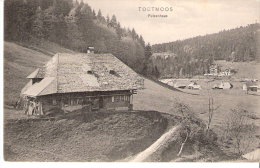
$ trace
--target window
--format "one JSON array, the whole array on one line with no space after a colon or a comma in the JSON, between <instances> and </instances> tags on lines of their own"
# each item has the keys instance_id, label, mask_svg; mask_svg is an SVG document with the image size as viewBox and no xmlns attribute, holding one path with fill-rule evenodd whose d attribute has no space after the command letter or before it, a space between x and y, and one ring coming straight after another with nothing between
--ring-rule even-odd
<instances>
[{"instance_id":1,"label":"window","mask_svg":"<svg viewBox=\"0 0 260 168\"><path fill-rule=\"evenodd\" d=\"M77 104L81 105L83 103L83 99L77 99Z\"/></svg>"},{"instance_id":2,"label":"window","mask_svg":"<svg viewBox=\"0 0 260 168\"><path fill-rule=\"evenodd\" d=\"M117 77L121 77L120 76L115 70L110 70L109 73Z\"/></svg>"},{"instance_id":3,"label":"window","mask_svg":"<svg viewBox=\"0 0 260 168\"><path fill-rule=\"evenodd\" d=\"M74 105L74 103L73 99L70 99L70 105Z\"/></svg>"},{"instance_id":4,"label":"window","mask_svg":"<svg viewBox=\"0 0 260 168\"><path fill-rule=\"evenodd\" d=\"M108 71L111 73L109 74L114 74L115 76L116 72L113 70Z\"/></svg>"},{"instance_id":5,"label":"window","mask_svg":"<svg viewBox=\"0 0 260 168\"><path fill-rule=\"evenodd\" d=\"M89 74L93 74L93 71L89 70L86 72Z\"/></svg>"},{"instance_id":6,"label":"window","mask_svg":"<svg viewBox=\"0 0 260 168\"><path fill-rule=\"evenodd\" d=\"M122 101L126 100L124 98L124 96L120 96L120 100Z\"/></svg>"},{"instance_id":7,"label":"window","mask_svg":"<svg viewBox=\"0 0 260 168\"><path fill-rule=\"evenodd\" d=\"M114 100L114 96L112 96L112 102L116 101Z\"/></svg>"},{"instance_id":8,"label":"window","mask_svg":"<svg viewBox=\"0 0 260 168\"><path fill-rule=\"evenodd\" d=\"M125 96L125 101L130 101L130 96L128 95Z\"/></svg>"},{"instance_id":9,"label":"window","mask_svg":"<svg viewBox=\"0 0 260 168\"><path fill-rule=\"evenodd\" d=\"M57 105L57 101L54 97L54 99L52 99L52 105Z\"/></svg>"},{"instance_id":10,"label":"window","mask_svg":"<svg viewBox=\"0 0 260 168\"><path fill-rule=\"evenodd\" d=\"M63 100L65 106L68 106L69 104L69 100L67 98Z\"/></svg>"},{"instance_id":11,"label":"window","mask_svg":"<svg viewBox=\"0 0 260 168\"><path fill-rule=\"evenodd\" d=\"M120 102L120 96L115 96L115 102Z\"/></svg>"}]
</instances>

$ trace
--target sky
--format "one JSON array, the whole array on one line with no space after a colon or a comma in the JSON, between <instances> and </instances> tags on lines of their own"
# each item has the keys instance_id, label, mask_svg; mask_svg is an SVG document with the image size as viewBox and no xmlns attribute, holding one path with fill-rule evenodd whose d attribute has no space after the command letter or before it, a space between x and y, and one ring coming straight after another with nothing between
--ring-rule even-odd
<instances>
[{"instance_id":1,"label":"sky","mask_svg":"<svg viewBox=\"0 0 260 168\"><path fill-rule=\"evenodd\" d=\"M169 42L212 33L215 33L225 29L230 29L246 25L257 22L259 23L260 17L260 0L83 0L86 2L95 10L101 9L103 16L111 16L115 14L122 27L134 28L138 34L142 35L145 41L152 44ZM172 7L173 10L167 12L163 11L139 11L139 7L144 8L153 7L168 8ZM154 18L148 17L148 14L160 15L166 15L169 17L160 17Z\"/></svg>"}]
</instances>

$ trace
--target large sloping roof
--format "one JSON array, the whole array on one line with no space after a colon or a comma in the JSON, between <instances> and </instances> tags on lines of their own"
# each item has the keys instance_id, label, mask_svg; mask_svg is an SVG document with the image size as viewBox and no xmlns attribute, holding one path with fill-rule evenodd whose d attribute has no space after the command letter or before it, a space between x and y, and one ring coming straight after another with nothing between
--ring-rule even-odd
<instances>
[{"instance_id":1,"label":"large sloping roof","mask_svg":"<svg viewBox=\"0 0 260 168\"><path fill-rule=\"evenodd\" d=\"M48 91L48 94L55 93L81 92L96 91L128 90L137 89L143 89L143 78L142 78L130 68L114 56L111 54L98 54L90 53L86 54L81 53L77 54L58 53L49 61L41 71L41 77L44 72L44 78L39 84L33 84L34 88L30 88L22 94L28 94L29 90L31 95L36 95L36 93L40 92L38 95L44 95L46 93L38 90L43 87L46 87L52 84L52 91ZM38 72L36 72L31 76L37 76ZM53 88L53 82L56 82L55 88ZM48 83L45 79L48 77L49 85L46 84ZM49 77L55 78L51 81Z\"/></svg>"},{"instance_id":2,"label":"large sloping roof","mask_svg":"<svg viewBox=\"0 0 260 168\"><path fill-rule=\"evenodd\" d=\"M24 90L23 94L26 95L34 97L36 96L52 94L57 92L57 83L54 77L47 77L45 78L38 83L36 83L30 87L25 91Z\"/></svg>"}]
</instances>

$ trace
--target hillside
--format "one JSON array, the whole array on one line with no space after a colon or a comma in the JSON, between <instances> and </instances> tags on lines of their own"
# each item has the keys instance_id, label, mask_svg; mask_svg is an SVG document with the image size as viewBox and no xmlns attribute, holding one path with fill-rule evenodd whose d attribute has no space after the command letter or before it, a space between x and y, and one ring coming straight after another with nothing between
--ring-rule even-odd
<instances>
[{"instance_id":1,"label":"hillside","mask_svg":"<svg viewBox=\"0 0 260 168\"><path fill-rule=\"evenodd\" d=\"M145 81L145 89L138 92L138 93L134 98L134 108L137 110L154 110L171 114L178 114L178 109L176 103L180 102L189 106L196 116L204 121L204 123L208 123L208 98L209 98L207 90L195 91L191 94L185 91L181 92L171 90L160 85L147 79ZM259 95L250 94L246 94L242 91L241 87L241 83L235 85L239 85L238 89L226 90L215 90L209 91L213 97L214 101L214 108L219 107L214 113L211 125L211 128L217 133L219 138L223 136L223 130L228 117L231 115L232 109L244 109L248 111L250 115L249 122L254 125L254 129L252 132L253 135L249 147L245 150L248 152L255 149L255 148L259 147L260 129L260 125L259 121L260 117L259 108L260 108L259 99L260 101ZM227 150L227 152L233 152L229 143L223 150ZM244 137L247 137L246 131Z\"/></svg>"},{"instance_id":2,"label":"hillside","mask_svg":"<svg viewBox=\"0 0 260 168\"><path fill-rule=\"evenodd\" d=\"M42 66L49 60L51 56L58 52L74 52L64 48L54 43L48 42L43 42L38 45L26 45L26 47L13 43L9 42L4 42L4 99L4 104L14 104L19 98L21 90L28 81L26 78L27 76L40 66Z\"/></svg>"},{"instance_id":3,"label":"hillside","mask_svg":"<svg viewBox=\"0 0 260 168\"><path fill-rule=\"evenodd\" d=\"M153 63L159 71L161 77L165 76L180 77L191 77L195 75L202 75L208 72L209 66L215 61L222 60L238 62L242 62L259 61L260 56L259 49L259 33L260 27L258 23L254 24L251 24L244 27L241 27L228 30L224 30L217 33L205 35L206 36L199 36L183 40L180 40L168 43L156 44L152 46L152 50L155 54L159 55L161 52L162 56L165 52L171 53L176 56L167 58L157 56L155 60L153 57Z\"/></svg>"},{"instance_id":4,"label":"hillside","mask_svg":"<svg viewBox=\"0 0 260 168\"><path fill-rule=\"evenodd\" d=\"M83 122L80 113L74 113L74 115L68 115L55 121L37 120L9 120L5 126L5 159L9 161L111 161L120 160L142 151L158 138L166 130L168 123L167 121L159 112L140 112L132 113L128 112L124 113L95 113L87 114L87 120Z\"/></svg>"}]
</instances>

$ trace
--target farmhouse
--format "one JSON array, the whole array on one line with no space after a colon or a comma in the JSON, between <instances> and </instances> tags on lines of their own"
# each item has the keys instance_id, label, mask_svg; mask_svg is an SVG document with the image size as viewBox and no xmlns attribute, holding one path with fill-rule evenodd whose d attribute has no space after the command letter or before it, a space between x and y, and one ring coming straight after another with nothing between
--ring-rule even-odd
<instances>
[{"instance_id":1,"label":"farmhouse","mask_svg":"<svg viewBox=\"0 0 260 168\"><path fill-rule=\"evenodd\" d=\"M248 81L250 82L245 82L247 83L243 85L243 89L248 91L259 92L259 84L258 83L253 81Z\"/></svg>"},{"instance_id":2,"label":"farmhouse","mask_svg":"<svg viewBox=\"0 0 260 168\"><path fill-rule=\"evenodd\" d=\"M75 54L61 53L54 55L50 61L43 67L37 69L26 78L31 79L24 88L21 93L25 100L25 109L27 114L35 114L42 115L54 109L59 109L65 111L72 111L73 109L84 108L91 110L131 110L133 107L133 94L136 94L137 89L142 89L144 84L144 80L130 68L114 56L111 54L95 54L92 52L86 54L80 53Z\"/></svg>"},{"instance_id":3,"label":"farmhouse","mask_svg":"<svg viewBox=\"0 0 260 168\"><path fill-rule=\"evenodd\" d=\"M195 82L193 82L188 85L188 89L197 90L201 90L202 89L200 85L199 85Z\"/></svg>"}]
</instances>

